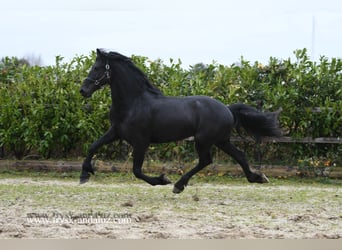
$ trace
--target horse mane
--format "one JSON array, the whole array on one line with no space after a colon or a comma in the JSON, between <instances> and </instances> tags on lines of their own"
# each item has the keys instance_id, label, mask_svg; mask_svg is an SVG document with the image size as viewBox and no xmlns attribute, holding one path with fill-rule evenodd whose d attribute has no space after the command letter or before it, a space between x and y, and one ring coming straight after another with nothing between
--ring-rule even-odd
<instances>
[{"instance_id":1,"label":"horse mane","mask_svg":"<svg viewBox=\"0 0 342 250\"><path fill-rule=\"evenodd\" d=\"M119 61L123 63L118 64L126 70L125 67L130 69L134 74L135 75L130 77L133 77L138 81L139 87L153 94L158 95L162 95L162 92L156 87L152 84L144 72L133 63L132 59L121 54L120 53L111 51L112 52L106 52L103 50L101 50L102 55L103 55L108 59L112 61Z\"/></svg>"}]
</instances>

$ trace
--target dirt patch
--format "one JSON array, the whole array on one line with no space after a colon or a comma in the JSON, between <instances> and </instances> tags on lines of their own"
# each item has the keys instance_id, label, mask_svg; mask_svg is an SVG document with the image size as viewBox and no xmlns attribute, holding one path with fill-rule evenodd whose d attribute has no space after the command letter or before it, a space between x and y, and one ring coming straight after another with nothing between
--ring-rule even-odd
<instances>
[{"instance_id":1,"label":"dirt patch","mask_svg":"<svg viewBox=\"0 0 342 250\"><path fill-rule=\"evenodd\" d=\"M229 185L209 184L198 183L188 186L182 194L176 195L172 193L172 186L152 187L147 184L139 183L102 184L90 183L81 186L75 181L47 180L35 180L28 178L0 179L0 238L111 238L115 239L154 238L164 239L168 238L205 239L211 238L222 239L284 238L288 239L299 238L342 238L342 192L340 187L329 186L295 185L255 185L245 183L240 185L233 184Z\"/></svg>"}]
</instances>

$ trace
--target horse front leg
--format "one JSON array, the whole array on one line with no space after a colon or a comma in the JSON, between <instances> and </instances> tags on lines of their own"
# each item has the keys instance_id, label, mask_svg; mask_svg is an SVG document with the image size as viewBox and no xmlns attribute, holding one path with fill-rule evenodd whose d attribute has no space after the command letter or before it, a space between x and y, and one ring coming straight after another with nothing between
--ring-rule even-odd
<instances>
[{"instance_id":1,"label":"horse front leg","mask_svg":"<svg viewBox=\"0 0 342 250\"><path fill-rule=\"evenodd\" d=\"M152 177L145 175L142 171L142 167L144 159L145 153L149 145L145 146L140 145L138 146L134 146L133 153L133 172L136 177L136 178L141 179L153 186L156 185L166 185L171 183L171 181L163 174L162 174L158 177Z\"/></svg>"},{"instance_id":2,"label":"horse front leg","mask_svg":"<svg viewBox=\"0 0 342 250\"><path fill-rule=\"evenodd\" d=\"M82 165L82 168L80 178L80 184L86 183L89 179L90 178L90 174L95 174L94 170L91 164L91 161L94 155L98 149L102 146L106 144L108 144L118 139L114 126L113 125L107 132L91 145L89 149L86 157Z\"/></svg>"}]
</instances>

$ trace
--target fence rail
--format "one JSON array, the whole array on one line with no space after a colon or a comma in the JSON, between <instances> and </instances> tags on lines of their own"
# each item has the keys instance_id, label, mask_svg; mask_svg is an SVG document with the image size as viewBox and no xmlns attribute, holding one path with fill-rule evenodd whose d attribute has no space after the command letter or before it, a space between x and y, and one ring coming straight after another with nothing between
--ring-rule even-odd
<instances>
[{"instance_id":1,"label":"fence rail","mask_svg":"<svg viewBox=\"0 0 342 250\"><path fill-rule=\"evenodd\" d=\"M0 160L0 172L3 171L13 170L17 171L48 172L50 171L60 173L62 177L63 174L74 171L81 171L82 163L81 161L70 161L36 160ZM297 176L301 177L310 176L314 176L314 172L303 172L298 167L294 166L266 165L261 165L258 169L270 177L285 177ZM176 163L160 163L158 164L145 164L144 169L145 173L150 173L181 174L186 171L189 171L193 166L193 164L183 165L181 167ZM216 175L221 176L225 175L236 176L243 176L243 172L240 166L231 163L227 164L213 164L200 172L205 175ZM96 171L104 173L118 172L123 173L132 173L132 163L128 161L124 163L122 162L114 162L97 160L93 162ZM331 178L342 179L342 166L331 169L333 170L327 174Z\"/></svg>"},{"instance_id":2,"label":"fence rail","mask_svg":"<svg viewBox=\"0 0 342 250\"><path fill-rule=\"evenodd\" d=\"M266 137L262 139L263 142L274 143L300 143L325 144L341 144L342 142L342 138L338 137L337 138L333 137L320 137L316 138L308 137L301 138L283 137ZM254 142L255 140L251 137L241 137L235 136L230 139L233 142ZM185 140L189 141L193 141L195 139L192 137L190 137Z\"/></svg>"},{"instance_id":3,"label":"fence rail","mask_svg":"<svg viewBox=\"0 0 342 250\"><path fill-rule=\"evenodd\" d=\"M280 143L313 143L313 144L317 143L336 144L341 144L342 142L342 138L338 137L337 138L329 137L320 137L316 138L308 137L301 138L283 137L265 137L264 139L263 137L263 142ZM245 138L237 137L233 137L232 136L231 141L252 141L254 140L250 137Z\"/></svg>"}]
</instances>

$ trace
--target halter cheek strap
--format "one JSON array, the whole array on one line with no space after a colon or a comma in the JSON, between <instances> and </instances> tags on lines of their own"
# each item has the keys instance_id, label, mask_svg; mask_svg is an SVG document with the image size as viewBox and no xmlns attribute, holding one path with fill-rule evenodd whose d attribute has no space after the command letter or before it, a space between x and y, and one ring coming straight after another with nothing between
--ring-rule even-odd
<instances>
[{"instance_id":1,"label":"halter cheek strap","mask_svg":"<svg viewBox=\"0 0 342 250\"><path fill-rule=\"evenodd\" d=\"M105 85L107 83L102 83L101 85L102 80L104 80L106 78L108 81L110 78L110 65L107 63L105 66L106 71L104 73L99 79L93 79L89 77L85 78L91 81L93 81L96 86L100 86L101 87Z\"/></svg>"}]
</instances>

